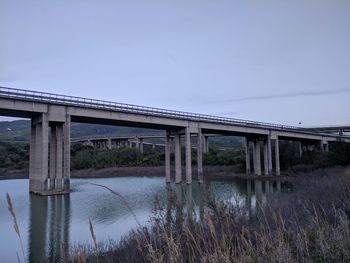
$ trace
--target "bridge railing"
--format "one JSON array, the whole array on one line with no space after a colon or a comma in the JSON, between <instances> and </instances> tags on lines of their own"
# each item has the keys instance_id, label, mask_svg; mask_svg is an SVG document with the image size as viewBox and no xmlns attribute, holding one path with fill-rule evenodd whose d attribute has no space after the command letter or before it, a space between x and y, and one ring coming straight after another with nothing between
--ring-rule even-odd
<instances>
[{"instance_id":1,"label":"bridge railing","mask_svg":"<svg viewBox=\"0 0 350 263\"><path fill-rule=\"evenodd\" d=\"M300 130L299 127L254 121L245 120L233 118L216 116L204 114L191 113L187 112L143 106L108 101L95 99L91 99L80 97L50 93L46 92L40 92L21 89L17 89L5 87L0 87L0 97L12 98L25 100L59 104L94 108L118 111L133 113L144 114L163 117L199 121L203 121L227 124L233 124L254 127L261 127L288 130Z\"/></svg>"}]
</instances>

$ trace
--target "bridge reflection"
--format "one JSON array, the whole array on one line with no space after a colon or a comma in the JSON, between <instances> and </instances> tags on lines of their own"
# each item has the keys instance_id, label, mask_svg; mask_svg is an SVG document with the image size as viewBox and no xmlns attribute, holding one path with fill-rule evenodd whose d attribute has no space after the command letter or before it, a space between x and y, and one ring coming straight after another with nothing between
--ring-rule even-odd
<instances>
[{"instance_id":1,"label":"bridge reflection","mask_svg":"<svg viewBox=\"0 0 350 263\"><path fill-rule=\"evenodd\" d=\"M30 217L29 228L28 253L28 262L59 262L64 255L68 255L69 245L69 237L70 217L71 213L70 208L70 195L64 195L44 197L31 194L30 197Z\"/></svg>"},{"instance_id":2,"label":"bridge reflection","mask_svg":"<svg viewBox=\"0 0 350 263\"><path fill-rule=\"evenodd\" d=\"M163 200L166 206L165 216L167 223L176 222L180 223L192 220L204 220L206 212L210 212L211 206L211 201L215 198L212 194L221 192L220 199L246 208L247 214L250 218L256 216L259 205L265 204L268 200L267 196L274 193L281 191L281 182L274 180L243 180L241 181L226 181L222 182L218 181L212 182L208 181L201 184L167 184L162 195ZM69 250L71 219L71 202L70 195L61 195L44 197L36 195L30 195L30 215L28 243L28 262L59 262L68 254ZM103 197L106 213L110 216L112 216L114 221L122 220L124 214L118 205L111 206L106 204L106 199ZM97 213L100 217L105 215L99 213L100 210L93 209L91 216ZM118 199L112 198L113 203L119 204ZM112 221L111 217L108 222Z\"/></svg>"},{"instance_id":3,"label":"bridge reflection","mask_svg":"<svg viewBox=\"0 0 350 263\"><path fill-rule=\"evenodd\" d=\"M186 220L203 220L205 211L209 211L210 207L209 203L215 199L215 196L211 195L215 186L208 182L206 183L197 185L188 185L176 184L173 189L169 183L166 187L167 222L171 220L173 215L175 216L175 220L179 222ZM273 180L244 180L239 185L237 190L237 184L232 184L232 190L231 195L226 196L228 201L235 205L246 208L247 214L250 218L254 217L259 206L265 205L268 200L268 196L282 191L282 185L281 181Z\"/></svg>"}]
</instances>

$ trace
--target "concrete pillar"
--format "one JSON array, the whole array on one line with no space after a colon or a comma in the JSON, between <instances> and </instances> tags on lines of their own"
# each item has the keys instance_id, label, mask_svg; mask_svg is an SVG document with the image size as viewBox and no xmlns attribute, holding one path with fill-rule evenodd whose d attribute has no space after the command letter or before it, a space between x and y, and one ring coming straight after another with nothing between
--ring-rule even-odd
<instances>
[{"instance_id":1,"label":"concrete pillar","mask_svg":"<svg viewBox=\"0 0 350 263\"><path fill-rule=\"evenodd\" d=\"M254 141L252 141L252 150L253 162L254 176L256 173L257 169L257 165L256 150L256 145Z\"/></svg>"},{"instance_id":2,"label":"concrete pillar","mask_svg":"<svg viewBox=\"0 0 350 263\"><path fill-rule=\"evenodd\" d=\"M256 164L255 175L260 176L261 174L261 163L260 146L260 141L256 140L258 141L255 141L255 148L256 160Z\"/></svg>"},{"instance_id":3,"label":"concrete pillar","mask_svg":"<svg viewBox=\"0 0 350 263\"><path fill-rule=\"evenodd\" d=\"M251 174L250 156L249 147L249 139L247 138L245 138L243 139L245 151L246 163L246 174L249 175Z\"/></svg>"},{"instance_id":4,"label":"concrete pillar","mask_svg":"<svg viewBox=\"0 0 350 263\"><path fill-rule=\"evenodd\" d=\"M71 144L71 139L70 141L71 133L71 117L70 115L66 115L66 121L63 126L63 177L63 190L69 192L70 188L70 160L71 154L70 156Z\"/></svg>"},{"instance_id":5,"label":"concrete pillar","mask_svg":"<svg viewBox=\"0 0 350 263\"><path fill-rule=\"evenodd\" d=\"M280 165L279 150L279 141L278 136L275 141L275 162L276 176L279 176L280 174Z\"/></svg>"},{"instance_id":6,"label":"concrete pillar","mask_svg":"<svg viewBox=\"0 0 350 263\"><path fill-rule=\"evenodd\" d=\"M205 141L204 145L206 146L204 146L205 150L205 153L208 153L209 151L209 145L208 136L205 136L204 139L204 143Z\"/></svg>"},{"instance_id":7,"label":"concrete pillar","mask_svg":"<svg viewBox=\"0 0 350 263\"><path fill-rule=\"evenodd\" d=\"M192 159L191 153L192 149L191 144L191 134L188 128L187 127L185 131L186 151L186 182L187 184L191 184L192 182Z\"/></svg>"},{"instance_id":8,"label":"concrete pillar","mask_svg":"<svg viewBox=\"0 0 350 263\"><path fill-rule=\"evenodd\" d=\"M296 142L298 143L299 157L302 157L303 152L302 149L302 143L300 142Z\"/></svg>"},{"instance_id":9,"label":"concrete pillar","mask_svg":"<svg viewBox=\"0 0 350 263\"><path fill-rule=\"evenodd\" d=\"M153 142L152 147L152 152L156 152L155 151L156 146Z\"/></svg>"},{"instance_id":10,"label":"concrete pillar","mask_svg":"<svg viewBox=\"0 0 350 263\"><path fill-rule=\"evenodd\" d=\"M29 165L29 178L32 178L33 174L34 175L36 167L35 166L36 163L35 158L36 158L35 149L36 141L35 143L36 137L36 127L33 122L33 118L31 121L31 131L30 144L30 148Z\"/></svg>"},{"instance_id":11,"label":"concrete pillar","mask_svg":"<svg viewBox=\"0 0 350 263\"><path fill-rule=\"evenodd\" d=\"M139 139L137 136L135 139L135 146L138 150L139 148Z\"/></svg>"},{"instance_id":12,"label":"concrete pillar","mask_svg":"<svg viewBox=\"0 0 350 263\"><path fill-rule=\"evenodd\" d=\"M329 144L330 143L326 142L325 147L325 151L328 152L329 152Z\"/></svg>"},{"instance_id":13,"label":"concrete pillar","mask_svg":"<svg viewBox=\"0 0 350 263\"><path fill-rule=\"evenodd\" d=\"M272 164L272 149L271 138L270 134L267 138L267 149L268 153L267 151L268 157L268 171L269 175L272 175L272 169L273 171Z\"/></svg>"},{"instance_id":14,"label":"concrete pillar","mask_svg":"<svg viewBox=\"0 0 350 263\"><path fill-rule=\"evenodd\" d=\"M267 141L268 140L264 141L264 175L267 176L269 175L269 165L268 156L269 158L268 151L268 145Z\"/></svg>"},{"instance_id":15,"label":"concrete pillar","mask_svg":"<svg viewBox=\"0 0 350 263\"><path fill-rule=\"evenodd\" d=\"M201 129L199 129L199 132L197 136L197 161L198 173L198 177L199 183L203 183L203 137Z\"/></svg>"},{"instance_id":16,"label":"concrete pillar","mask_svg":"<svg viewBox=\"0 0 350 263\"><path fill-rule=\"evenodd\" d=\"M181 159L181 137L179 133L176 133L175 136L175 179L176 183L181 183L182 179Z\"/></svg>"},{"instance_id":17,"label":"concrete pillar","mask_svg":"<svg viewBox=\"0 0 350 263\"><path fill-rule=\"evenodd\" d=\"M35 136L34 142L31 143L34 149L30 151L34 154L34 158L30 159L33 161L32 166L31 173L29 176L29 181L30 192L41 194L47 191L48 173L48 131L49 129L47 115L42 113L41 116L32 119L32 123L35 127L34 137Z\"/></svg>"},{"instance_id":18,"label":"concrete pillar","mask_svg":"<svg viewBox=\"0 0 350 263\"><path fill-rule=\"evenodd\" d=\"M108 138L107 141L107 149L110 149L108 150L112 149L112 143L111 138Z\"/></svg>"},{"instance_id":19,"label":"concrete pillar","mask_svg":"<svg viewBox=\"0 0 350 263\"><path fill-rule=\"evenodd\" d=\"M170 135L168 131L166 132L165 147L165 167L166 183L170 183L171 181L171 170L170 153Z\"/></svg>"},{"instance_id":20,"label":"concrete pillar","mask_svg":"<svg viewBox=\"0 0 350 263\"><path fill-rule=\"evenodd\" d=\"M57 141L57 131L56 126L52 126L51 129L51 133L49 149L50 150L49 163L49 180L50 190L54 190L56 185L56 161Z\"/></svg>"},{"instance_id":21,"label":"concrete pillar","mask_svg":"<svg viewBox=\"0 0 350 263\"><path fill-rule=\"evenodd\" d=\"M55 169L56 167L55 173L56 185L55 190L60 191L62 190L64 182L63 181L63 151L64 147L63 142L63 125L58 125L56 129L56 137L57 135L56 143L57 141L56 148L56 162Z\"/></svg>"},{"instance_id":22,"label":"concrete pillar","mask_svg":"<svg viewBox=\"0 0 350 263\"><path fill-rule=\"evenodd\" d=\"M140 138L139 141L139 145L140 151L143 155L144 152L144 149L143 138Z\"/></svg>"}]
</instances>

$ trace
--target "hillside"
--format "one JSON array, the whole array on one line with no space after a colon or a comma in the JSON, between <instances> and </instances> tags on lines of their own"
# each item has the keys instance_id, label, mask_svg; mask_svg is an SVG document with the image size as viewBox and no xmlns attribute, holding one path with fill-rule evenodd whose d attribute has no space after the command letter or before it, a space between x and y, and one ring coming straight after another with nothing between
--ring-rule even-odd
<instances>
[{"instance_id":1,"label":"hillside","mask_svg":"<svg viewBox=\"0 0 350 263\"><path fill-rule=\"evenodd\" d=\"M163 131L155 130L138 128L128 127L123 127L102 125L88 124L77 123L73 123L71 129L71 137L73 138L89 136L98 136L125 135L148 134L158 134ZM16 120L14 121L4 121L0 122L0 141L9 142L28 142L30 135L30 120Z\"/></svg>"},{"instance_id":2,"label":"hillside","mask_svg":"<svg viewBox=\"0 0 350 263\"><path fill-rule=\"evenodd\" d=\"M72 123L71 132L71 137L75 138L93 136L109 136L126 135L155 134L159 134L164 131L158 130L146 129L130 127L111 126L105 125L88 124L78 123ZM14 121L4 121L0 122L0 141L5 142L28 142L30 135L30 120L16 120ZM215 144L220 147L224 146L235 147L240 147L241 143L240 138L236 137L221 137L219 136L214 138L210 138L210 142Z\"/></svg>"}]
</instances>

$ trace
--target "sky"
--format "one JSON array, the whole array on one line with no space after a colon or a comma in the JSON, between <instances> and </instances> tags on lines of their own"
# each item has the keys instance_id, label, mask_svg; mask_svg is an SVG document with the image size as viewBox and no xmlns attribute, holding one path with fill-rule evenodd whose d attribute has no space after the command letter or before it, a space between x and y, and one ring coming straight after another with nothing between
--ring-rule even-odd
<instances>
[{"instance_id":1,"label":"sky","mask_svg":"<svg viewBox=\"0 0 350 263\"><path fill-rule=\"evenodd\" d=\"M350 124L350 0L344 0L186 0L129 0L125 1L115 0L0 0L0 86L42 91L156 107L299 126L313 126Z\"/></svg>"}]
</instances>

